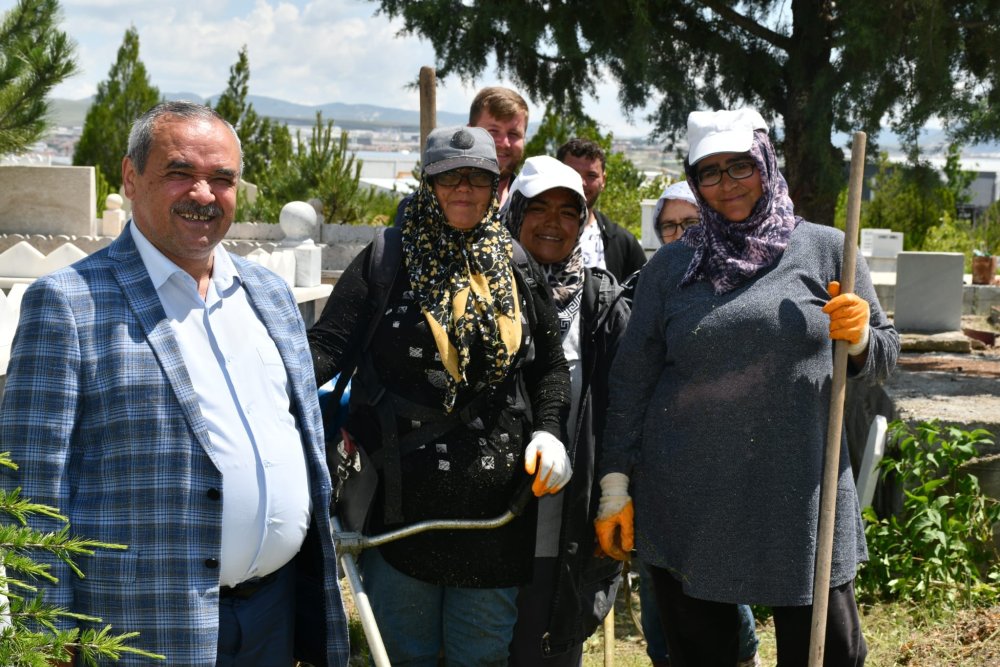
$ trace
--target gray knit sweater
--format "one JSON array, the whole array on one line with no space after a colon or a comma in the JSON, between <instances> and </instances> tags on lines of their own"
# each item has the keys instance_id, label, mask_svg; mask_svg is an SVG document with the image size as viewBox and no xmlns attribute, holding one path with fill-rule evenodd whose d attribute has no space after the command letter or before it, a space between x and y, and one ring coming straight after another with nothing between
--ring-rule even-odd
<instances>
[{"instance_id":1,"label":"gray knit sweater","mask_svg":"<svg viewBox=\"0 0 1000 667\"><path fill-rule=\"evenodd\" d=\"M781 606L811 604L821 476L831 390L832 356L828 316L820 311L828 299L827 282L839 278L843 252L843 232L803 221L792 233L788 247L778 262L729 294L715 295L708 281L678 288L693 251L681 242L662 247L640 274L631 319L612 368L608 421L599 473L620 472L630 475L635 508L636 547L643 561L673 571L690 596L709 600ZM846 446L841 451L831 587L850 581L868 554ZM863 369L854 369L853 381L882 381L892 371L899 353L899 338L880 308L865 262L859 258L855 292L871 303L869 355Z\"/></svg>"}]
</instances>

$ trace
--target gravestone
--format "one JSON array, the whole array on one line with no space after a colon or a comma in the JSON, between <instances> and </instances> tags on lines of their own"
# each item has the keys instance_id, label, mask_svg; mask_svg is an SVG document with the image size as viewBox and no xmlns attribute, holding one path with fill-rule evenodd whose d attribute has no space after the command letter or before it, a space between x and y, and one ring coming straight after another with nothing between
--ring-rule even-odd
<instances>
[{"instance_id":1,"label":"gravestone","mask_svg":"<svg viewBox=\"0 0 1000 667\"><path fill-rule=\"evenodd\" d=\"M898 254L902 252L904 235L900 232L894 232L888 229L864 228L861 232L860 250L868 265L870 272L896 272L897 264L896 259Z\"/></svg>"},{"instance_id":2,"label":"gravestone","mask_svg":"<svg viewBox=\"0 0 1000 667\"><path fill-rule=\"evenodd\" d=\"M897 256L896 282L894 310L894 326L899 332L932 333L960 331L963 300L964 255L959 253L913 252L900 252Z\"/></svg>"},{"instance_id":3,"label":"gravestone","mask_svg":"<svg viewBox=\"0 0 1000 667\"><path fill-rule=\"evenodd\" d=\"M93 167L33 166L0 166L0 233L22 233L76 236L97 236L95 174Z\"/></svg>"}]
</instances>

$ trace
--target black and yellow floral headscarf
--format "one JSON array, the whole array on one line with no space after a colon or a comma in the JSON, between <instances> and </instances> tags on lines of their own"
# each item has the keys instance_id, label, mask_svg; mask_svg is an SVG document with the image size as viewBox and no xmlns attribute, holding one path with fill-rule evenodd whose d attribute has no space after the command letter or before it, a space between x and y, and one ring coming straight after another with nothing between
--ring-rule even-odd
<instances>
[{"instance_id":1,"label":"black and yellow floral headscarf","mask_svg":"<svg viewBox=\"0 0 1000 667\"><path fill-rule=\"evenodd\" d=\"M448 223L426 175L403 213L402 231L404 260L416 302L420 304L433 336L446 373L445 412L453 410L458 390L469 382L466 373L470 359L470 351L477 338L490 361L486 381L492 385L503 380L520 346L522 332L519 303L512 267L513 248L510 235L500 221L495 178L490 204L484 217L475 228L465 231L454 228Z\"/></svg>"}]
</instances>

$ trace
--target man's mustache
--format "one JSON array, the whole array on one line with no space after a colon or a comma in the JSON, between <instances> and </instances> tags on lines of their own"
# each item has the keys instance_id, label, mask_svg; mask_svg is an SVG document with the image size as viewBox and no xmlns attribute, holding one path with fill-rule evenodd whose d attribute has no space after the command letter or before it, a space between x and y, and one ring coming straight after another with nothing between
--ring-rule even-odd
<instances>
[{"instance_id":1,"label":"man's mustache","mask_svg":"<svg viewBox=\"0 0 1000 667\"><path fill-rule=\"evenodd\" d=\"M219 205L215 204L200 205L192 201L188 201L177 204L172 207L172 211L177 214L182 214L206 217L219 217L223 215L223 211Z\"/></svg>"}]
</instances>

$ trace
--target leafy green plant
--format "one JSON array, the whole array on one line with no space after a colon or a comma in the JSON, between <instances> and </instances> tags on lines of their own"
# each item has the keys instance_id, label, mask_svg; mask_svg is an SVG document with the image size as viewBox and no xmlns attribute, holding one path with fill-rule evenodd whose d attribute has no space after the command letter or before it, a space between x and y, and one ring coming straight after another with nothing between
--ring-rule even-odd
<instances>
[{"instance_id":1,"label":"leafy green plant","mask_svg":"<svg viewBox=\"0 0 1000 667\"><path fill-rule=\"evenodd\" d=\"M941 609L973 604L995 604L1000 598L1000 565L993 539L993 527L1000 519L1000 503L983 494L977 477L964 465L977 456L981 446L993 444L992 434L984 430L964 431L955 427L942 427L936 422L922 423L914 428L895 421L890 427L889 438L896 446L896 454L881 463L883 480L892 480L903 491L903 508L898 515L880 518L869 507L864 512L870 559L860 570L856 584L861 598L867 600L904 600L930 603L931 607Z\"/></svg>"},{"instance_id":2,"label":"leafy green plant","mask_svg":"<svg viewBox=\"0 0 1000 667\"><path fill-rule=\"evenodd\" d=\"M260 189L256 202L238 210L241 219L278 223L281 208L290 201L307 201L312 198L320 198L326 223L369 224L376 220L385 224L393 218L398 200L391 195L374 191L360 182L361 164L348 149L346 131L335 134L333 120L324 121L318 111L308 139L297 132L293 140L285 126L273 126L274 147L268 164L259 166L255 178Z\"/></svg>"},{"instance_id":3,"label":"leafy green plant","mask_svg":"<svg viewBox=\"0 0 1000 667\"><path fill-rule=\"evenodd\" d=\"M166 658L127 645L127 641L139 635L135 632L112 634L110 625L99 629L59 629L56 624L61 620L69 619L100 623L101 619L80 614L46 603L34 582L41 579L53 583L57 582L48 565L34 560L31 553L49 552L67 564L76 576L83 576L72 557L93 554L95 549L125 549L126 545L112 544L70 536L68 519L55 508L22 498L19 489L7 490L0 489L0 511L12 520L0 521L0 664L8 667L47 666L56 661L68 661L75 652L77 664L96 665L98 658L116 660L125 652L154 660L162 660ZM41 533L28 527L27 520L30 515L41 515L67 523L56 533ZM0 466L16 469L7 452L0 453Z\"/></svg>"}]
</instances>

